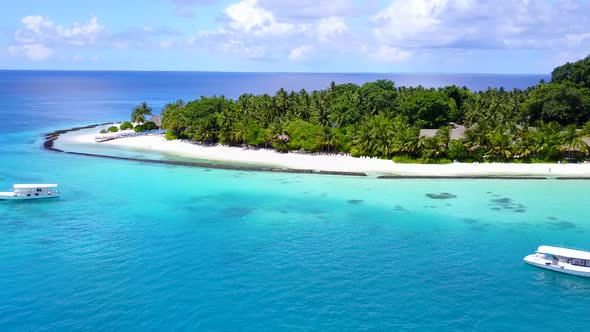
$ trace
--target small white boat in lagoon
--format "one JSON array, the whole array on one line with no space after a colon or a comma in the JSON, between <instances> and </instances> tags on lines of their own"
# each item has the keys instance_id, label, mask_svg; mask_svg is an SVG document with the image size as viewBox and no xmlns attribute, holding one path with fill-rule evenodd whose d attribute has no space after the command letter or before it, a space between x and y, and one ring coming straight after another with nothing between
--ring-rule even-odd
<instances>
[{"instance_id":1,"label":"small white boat in lagoon","mask_svg":"<svg viewBox=\"0 0 590 332\"><path fill-rule=\"evenodd\" d=\"M13 187L13 191L9 192L0 192L0 200L27 200L49 198L54 198L59 197L59 191L57 190L58 184L15 184Z\"/></svg>"},{"instance_id":2,"label":"small white boat in lagoon","mask_svg":"<svg viewBox=\"0 0 590 332\"><path fill-rule=\"evenodd\" d=\"M525 263L546 269L563 273L585 277L590 277L590 252L579 250L560 247L548 246L539 246L535 254L528 255L524 259Z\"/></svg>"}]
</instances>

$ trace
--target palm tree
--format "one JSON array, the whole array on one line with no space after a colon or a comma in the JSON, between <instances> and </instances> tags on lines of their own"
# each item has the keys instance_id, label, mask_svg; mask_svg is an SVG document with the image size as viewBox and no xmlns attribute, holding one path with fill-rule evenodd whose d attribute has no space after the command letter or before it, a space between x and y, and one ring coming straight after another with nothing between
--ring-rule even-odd
<instances>
[{"instance_id":1,"label":"palm tree","mask_svg":"<svg viewBox=\"0 0 590 332\"><path fill-rule=\"evenodd\" d=\"M486 121L480 118L480 121L475 125L471 127L465 132L466 138L466 143L467 147L471 150L476 150L483 147L487 146L487 140L489 127Z\"/></svg>"},{"instance_id":2,"label":"palm tree","mask_svg":"<svg viewBox=\"0 0 590 332\"><path fill-rule=\"evenodd\" d=\"M536 151L536 148L534 140L535 135L534 134L529 127L525 125L525 126L518 128L516 134L516 140L515 151L519 157L526 159L530 158Z\"/></svg>"},{"instance_id":3,"label":"palm tree","mask_svg":"<svg viewBox=\"0 0 590 332\"><path fill-rule=\"evenodd\" d=\"M134 123L142 124L146 122L146 116L148 115L152 115L152 108L148 106L146 102L144 101L139 105L135 107L131 115L131 121Z\"/></svg>"},{"instance_id":4,"label":"palm tree","mask_svg":"<svg viewBox=\"0 0 590 332\"><path fill-rule=\"evenodd\" d=\"M207 142L211 142L216 141L217 135L217 133L214 128L208 127L201 127L196 129L194 134L192 138L194 140Z\"/></svg>"},{"instance_id":5,"label":"palm tree","mask_svg":"<svg viewBox=\"0 0 590 332\"><path fill-rule=\"evenodd\" d=\"M581 132L578 131L575 125L568 125L560 135L560 142L562 145L562 147L565 147L570 159L574 151L579 151L585 154L589 153L588 152L588 147L584 141L583 141Z\"/></svg>"},{"instance_id":6,"label":"palm tree","mask_svg":"<svg viewBox=\"0 0 590 332\"><path fill-rule=\"evenodd\" d=\"M413 156L417 154L422 146L422 142L419 136L419 129L417 128L409 127L404 133L404 134L400 139L401 144L401 148L400 152L406 153Z\"/></svg>"},{"instance_id":7,"label":"palm tree","mask_svg":"<svg viewBox=\"0 0 590 332\"><path fill-rule=\"evenodd\" d=\"M484 116L484 112L485 106L483 101L481 95L475 95L466 101L463 107L465 108L465 126L470 127L477 123Z\"/></svg>"},{"instance_id":8,"label":"palm tree","mask_svg":"<svg viewBox=\"0 0 590 332\"><path fill-rule=\"evenodd\" d=\"M234 143L239 144L243 143L246 139L248 132L248 125L246 121L238 121L234 123L234 124L231 128L231 136L230 134L231 139Z\"/></svg>"},{"instance_id":9,"label":"palm tree","mask_svg":"<svg viewBox=\"0 0 590 332\"><path fill-rule=\"evenodd\" d=\"M548 160L552 159L558 155L560 150L561 144L561 140L560 133L561 127L556 123L553 122L549 123L540 123L538 131L534 132L534 142L537 156L544 160Z\"/></svg>"},{"instance_id":10,"label":"palm tree","mask_svg":"<svg viewBox=\"0 0 590 332\"><path fill-rule=\"evenodd\" d=\"M373 129L373 136L375 139L374 150L382 157L389 158L395 151L395 135L392 134L391 126L384 121L380 121Z\"/></svg>"},{"instance_id":11,"label":"palm tree","mask_svg":"<svg viewBox=\"0 0 590 332\"><path fill-rule=\"evenodd\" d=\"M269 94L265 94L255 99L255 106L257 111L260 115L260 119L264 126L268 126L275 121L280 120L277 113L276 104L274 98L268 95Z\"/></svg>"},{"instance_id":12,"label":"palm tree","mask_svg":"<svg viewBox=\"0 0 590 332\"><path fill-rule=\"evenodd\" d=\"M333 81L332 80L329 86L329 89L328 90L330 94L334 94L336 92L336 88L337 86L335 82Z\"/></svg>"},{"instance_id":13,"label":"palm tree","mask_svg":"<svg viewBox=\"0 0 590 332\"><path fill-rule=\"evenodd\" d=\"M223 143L227 143L232 142L232 127L234 124L234 120L235 116L228 110L225 110L217 114L217 124L219 128L219 140Z\"/></svg>"},{"instance_id":14,"label":"palm tree","mask_svg":"<svg viewBox=\"0 0 590 332\"><path fill-rule=\"evenodd\" d=\"M512 145L513 139L512 135L505 131L501 128L491 131L489 137L489 139L491 146L488 154L494 157L502 159L508 159L512 157L512 153L513 147Z\"/></svg>"},{"instance_id":15,"label":"palm tree","mask_svg":"<svg viewBox=\"0 0 590 332\"><path fill-rule=\"evenodd\" d=\"M287 111L289 107L289 96L287 92L282 88L280 88L274 97L274 101L275 107L276 110L274 115L278 117L282 117L287 114Z\"/></svg>"},{"instance_id":16,"label":"palm tree","mask_svg":"<svg viewBox=\"0 0 590 332\"><path fill-rule=\"evenodd\" d=\"M418 144L418 148L421 153L422 158L427 159L438 157L439 153L438 149L437 148L437 141L435 137L428 138L422 137L420 137L419 140Z\"/></svg>"},{"instance_id":17,"label":"palm tree","mask_svg":"<svg viewBox=\"0 0 590 332\"><path fill-rule=\"evenodd\" d=\"M330 122L330 111L328 108L329 105L328 100L328 94L326 90L320 91L314 91L311 95L311 111L313 118L315 122L324 127L329 126Z\"/></svg>"},{"instance_id":18,"label":"palm tree","mask_svg":"<svg viewBox=\"0 0 590 332\"><path fill-rule=\"evenodd\" d=\"M437 149L439 154L441 155L445 155L447 153L451 139L450 134L451 136L451 127L449 126L444 126L440 128L439 129L435 136Z\"/></svg>"},{"instance_id":19,"label":"palm tree","mask_svg":"<svg viewBox=\"0 0 590 332\"><path fill-rule=\"evenodd\" d=\"M162 112L162 128L175 131L176 133L180 133L182 130L186 129L187 125L186 118L183 111L185 104L182 100L178 100L177 102L166 104Z\"/></svg>"},{"instance_id":20,"label":"palm tree","mask_svg":"<svg viewBox=\"0 0 590 332\"><path fill-rule=\"evenodd\" d=\"M309 121L311 113L310 99L310 95L308 93L305 89L303 89L298 93L297 98L298 96L298 102L296 107L297 109L296 114L304 120Z\"/></svg>"},{"instance_id":21,"label":"palm tree","mask_svg":"<svg viewBox=\"0 0 590 332\"><path fill-rule=\"evenodd\" d=\"M373 154L374 142L374 138L372 134L371 128L366 124L362 124L356 133L353 142L357 149L358 154L362 156L372 156Z\"/></svg>"},{"instance_id":22,"label":"palm tree","mask_svg":"<svg viewBox=\"0 0 590 332\"><path fill-rule=\"evenodd\" d=\"M286 145L289 139L289 138L285 133L285 124L278 118L273 122L272 122L268 128L268 133L269 137L267 137L270 141L275 149L282 151L286 151Z\"/></svg>"},{"instance_id":23,"label":"palm tree","mask_svg":"<svg viewBox=\"0 0 590 332\"><path fill-rule=\"evenodd\" d=\"M321 138L322 142L322 150L324 147L327 148L327 152L330 153L331 148L334 146L335 138L334 132L333 132L332 128L328 127L324 127L323 129Z\"/></svg>"}]
</instances>

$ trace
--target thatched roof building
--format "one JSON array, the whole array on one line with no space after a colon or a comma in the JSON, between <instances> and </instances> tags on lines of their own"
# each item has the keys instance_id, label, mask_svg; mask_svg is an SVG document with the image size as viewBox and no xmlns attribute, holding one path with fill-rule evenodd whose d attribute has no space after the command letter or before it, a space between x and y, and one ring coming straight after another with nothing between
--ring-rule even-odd
<instances>
[{"instance_id":1,"label":"thatched roof building","mask_svg":"<svg viewBox=\"0 0 590 332\"><path fill-rule=\"evenodd\" d=\"M458 124L450 123L451 127L451 132L450 134L451 140L457 140L462 139L465 137L466 127ZM419 137L428 138L430 138L436 136L438 129L420 129Z\"/></svg>"},{"instance_id":2,"label":"thatched roof building","mask_svg":"<svg viewBox=\"0 0 590 332\"><path fill-rule=\"evenodd\" d=\"M451 130L451 140L457 140L465 138L465 133L467 129L465 126L461 125L454 125L452 129Z\"/></svg>"},{"instance_id":3,"label":"thatched roof building","mask_svg":"<svg viewBox=\"0 0 590 332\"><path fill-rule=\"evenodd\" d=\"M154 122L158 128L161 128L162 124L161 123L161 116L159 115L153 115L150 119L149 121Z\"/></svg>"},{"instance_id":4,"label":"thatched roof building","mask_svg":"<svg viewBox=\"0 0 590 332\"><path fill-rule=\"evenodd\" d=\"M438 129L420 129L419 137L428 138L434 137L438 131Z\"/></svg>"}]
</instances>

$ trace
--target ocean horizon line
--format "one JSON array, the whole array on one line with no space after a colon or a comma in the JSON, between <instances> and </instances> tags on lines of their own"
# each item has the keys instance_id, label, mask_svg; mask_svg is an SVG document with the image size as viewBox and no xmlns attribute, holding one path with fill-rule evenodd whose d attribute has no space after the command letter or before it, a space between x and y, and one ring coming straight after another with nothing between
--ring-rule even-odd
<instances>
[{"instance_id":1,"label":"ocean horizon line","mask_svg":"<svg viewBox=\"0 0 590 332\"><path fill-rule=\"evenodd\" d=\"M345 75L410 75L423 76L432 75L436 76L457 75L492 76L546 76L550 77L552 73L504 73L482 72L329 72L317 71L313 72L309 71L227 71L205 70L138 70L116 69L0 69L0 72L88 72L105 72L110 73L114 72L129 73L208 73L231 74L298 74L309 75L322 74Z\"/></svg>"}]
</instances>

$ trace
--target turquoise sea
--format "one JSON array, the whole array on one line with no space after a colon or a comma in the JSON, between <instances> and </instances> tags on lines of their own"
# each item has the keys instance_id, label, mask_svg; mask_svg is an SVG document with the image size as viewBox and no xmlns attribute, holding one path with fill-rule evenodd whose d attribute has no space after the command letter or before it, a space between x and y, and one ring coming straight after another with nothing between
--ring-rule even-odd
<instances>
[{"instance_id":1,"label":"turquoise sea","mask_svg":"<svg viewBox=\"0 0 590 332\"><path fill-rule=\"evenodd\" d=\"M59 182L63 196L56 200L32 202L0 202L0 331L135 330L279 331L304 330L354 331L358 330L511 331L584 331L590 323L590 280L533 268L521 262L539 243L563 245L590 249L590 182L547 180L385 180L317 175L261 173L143 164L59 154L41 150L42 132L78 125L126 118L131 106L144 99L155 105L217 90L235 98L236 84L248 92L257 74L236 74L229 87L223 74L175 73L135 73L0 72L0 190L9 189L13 183ZM270 92L289 81L295 89L321 87L326 77L277 75L256 89ZM185 75L194 83L190 88L178 82L168 76ZM515 84L510 77L494 77L499 85ZM434 194L446 193L455 198L442 199Z\"/></svg>"}]
</instances>

